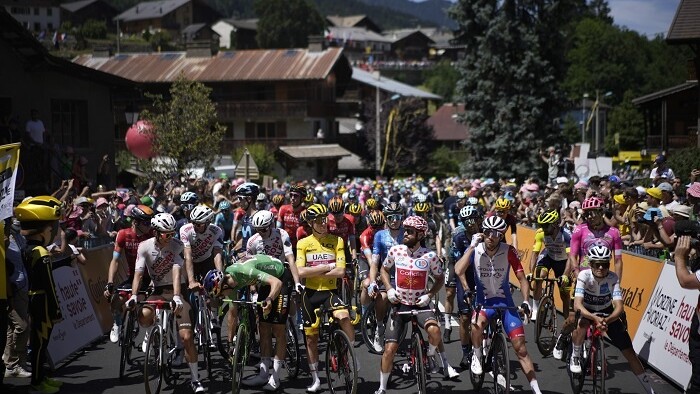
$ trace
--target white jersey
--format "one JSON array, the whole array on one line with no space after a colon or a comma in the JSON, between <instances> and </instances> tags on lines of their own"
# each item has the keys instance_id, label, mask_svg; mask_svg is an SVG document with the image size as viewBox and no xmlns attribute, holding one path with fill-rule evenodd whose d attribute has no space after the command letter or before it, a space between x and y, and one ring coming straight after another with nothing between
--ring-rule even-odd
<instances>
[{"instance_id":1,"label":"white jersey","mask_svg":"<svg viewBox=\"0 0 700 394\"><path fill-rule=\"evenodd\" d=\"M622 300L622 294L618 276L613 272L609 272L605 278L597 279L593 274L592 270L583 270L578 274L575 290L575 298L583 297L583 306L590 311L600 311L612 306L612 300Z\"/></svg>"},{"instance_id":2,"label":"white jersey","mask_svg":"<svg viewBox=\"0 0 700 394\"><path fill-rule=\"evenodd\" d=\"M390 248L386 258L382 265L388 269L394 268L395 272L395 287L400 299L401 303L405 305L415 305L420 297L427 293L428 275L439 276L443 275L443 270L442 265L435 252L423 247L418 248L415 252L411 252L406 245L395 245Z\"/></svg>"},{"instance_id":3,"label":"white jersey","mask_svg":"<svg viewBox=\"0 0 700 394\"><path fill-rule=\"evenodd\" d=\"M214 248L223 249L223 232L220 227L213 224L209 224L206 230L201 234L196 231L193 223L188 223L180 228L180 239L185 247L191 248L192 256L192 261L196 263L204 261L211 257Z\"/></svg>"},{"instance_id":4,"label":"white jersey","mask_svg":"<svg viewBox=\"0 0 700 394\"><path fill-rule=\"evenodd\" d=\"M251 256L258 254L262 254L276 258L283 262L286 262L286 256L293 255L293 251L290 238L287 232L283 229L273 228L271 234L267 239L263 239L259 232L250 237L246 246L246 253Z\"/></svg>"},{"instance_id":5,"label":"white jersey","mask_svg":"<svg viewBox=\"0 0 700 394\"><path fill-rule=\"evenodd\" d=\"M135 266L135 272L143 272L147 270L154 286L173 285L172 271L174 266L180 267L182 281L186 277L182 269L184 265L184 260L181 255L184 248L183 243L179 240L174 238L170 239L167 245L162 249L156 242L155 237L143 241L139 244L137 254Z\"/></svg>"}]
</instances>

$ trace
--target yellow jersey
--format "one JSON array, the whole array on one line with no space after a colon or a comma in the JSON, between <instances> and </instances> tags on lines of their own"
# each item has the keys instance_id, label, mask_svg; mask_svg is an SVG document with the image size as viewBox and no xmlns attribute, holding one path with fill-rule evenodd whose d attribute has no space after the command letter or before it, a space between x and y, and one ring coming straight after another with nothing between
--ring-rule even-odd
<instances>
[{"instance_id":1,"label":"yellow jersey","mask_svg":"<svg viewBox=\"0 0 700 394\"><path fill-rule=\"evenodd\" d=\"M331 234L326 234L318 238L312 235L299 240L297 244L297 256L296 263L297 267L312 267L322 265L335 264L335 267L346 267L343 239L339 237ZM316 277L306 277L306 287L315 290L333 290L337 288L337 278L320 276Z\"/></svg>"}]
</instances>

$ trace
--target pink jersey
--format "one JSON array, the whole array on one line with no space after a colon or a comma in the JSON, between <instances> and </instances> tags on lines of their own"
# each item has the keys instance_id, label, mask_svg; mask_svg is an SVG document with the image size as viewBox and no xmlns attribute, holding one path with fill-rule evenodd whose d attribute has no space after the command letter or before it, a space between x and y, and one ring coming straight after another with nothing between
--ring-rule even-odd
<instances>
[{"instance_id":1,"label":"pink jersey","mask_svg":"<svg viewBox=\"0 0 700 394\"><path fill-rule=\"evenodd\" d=\"M595 245L601 245L609 248L616 258L622 255L622 242L619 229L605 225L601 230L594 230L589 228L587 223L583 223L575 226L571 239L569 255L579 259L580 263L580 269L590 269L587 254L589 249Z\"/></svg>"},{"instance_id":2,"label":"pink jersey","mask_svg":"<svg viewBox=\"0 0 700 394\"><path fill-rule=\"evenodd\" d=\"M395 287L400 299L401 303L405 305L414 305L418 302L419 297L427 293L428 276L431 274L436 277L443 275L443 271L442 266L435 252L423 247L421 247L414 252L411 252L406 245L395 245L390 248L387 257L382 265L388 269L395 268Z\"/></svg>"}]
</instances>

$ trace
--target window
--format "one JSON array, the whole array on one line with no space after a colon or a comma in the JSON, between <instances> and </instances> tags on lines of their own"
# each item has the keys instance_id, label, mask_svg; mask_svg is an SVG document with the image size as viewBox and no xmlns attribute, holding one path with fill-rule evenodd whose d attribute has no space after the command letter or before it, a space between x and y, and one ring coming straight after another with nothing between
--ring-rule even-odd
<instances>
[{"instance_id":1,"label":"window","mask_svg":"<svg viewBox=\"0 0 700 394\"><path fill-rule=\"evenodd\" d=\"M40 15L40 9L36 7L34 9L34 15Z\"/></svg>"},{"instance_id":2,"label":"window","mask_svg":"<svg viewBox=\"0 0 700 394\"><path fill-rule=\"evenodd\" d=\"M89 146L89 141L87 109L87 102L80 100L71 100L51 99L51 121L49 131L54 142L58 143L65 146L72 146L78 148L85 148Z\"/></svg>"},{"instance_id":3,"label":"window","mask_svg":"<svg viewBox=\"0 0 700 394\"><path fill-rule=\"evenodd\" d=\"M286 123L282 120L277 122L246 122L245 127L245 136L246 140L264 140L286 138Z\"/></svg>"},{"instance_id":4,"label":"window","mask_svg":"<svg viewBox=\"0 0 700 394\"><path fill-rule=\"evenodd\" d=\"M234 123L232 122L229 122L221 124L226 128L226 130L223 137L225 140L230 139L230 140L234 139Z\"/></svg>"},{"instance_id":5,"label":"window","mask_svg":"<svg viewBox=\"0 0 700 394\"><path fill-rule=\"evenodd\" d=\"M17 15L29 15L31 10L29 7L11 7L11 13Z\"/></svg>"}]
</instances>

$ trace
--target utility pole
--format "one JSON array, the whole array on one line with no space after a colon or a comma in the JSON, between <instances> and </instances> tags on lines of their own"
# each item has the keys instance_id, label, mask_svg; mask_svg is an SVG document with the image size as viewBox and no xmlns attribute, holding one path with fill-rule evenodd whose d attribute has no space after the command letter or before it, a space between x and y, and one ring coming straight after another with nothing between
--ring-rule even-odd
<instances>
[{"instance_id":1,"label":"utility pole","mask_svg":"<svg viewBox=\"0 0 700 394\"><path fill-rule=\"evenodd\" d=\"M381 113L380 92L379 85L376 88L376 97L375 120L375 177L379 178L380 170L381 153L380 149L381 133L380 129L381 127L381 123L380 119ZM378 81L381 77L377 70L376 75Z\"/></svg>"}]
</instances>

